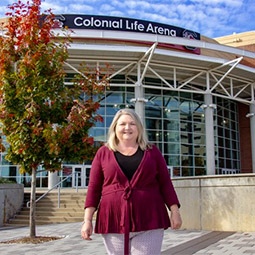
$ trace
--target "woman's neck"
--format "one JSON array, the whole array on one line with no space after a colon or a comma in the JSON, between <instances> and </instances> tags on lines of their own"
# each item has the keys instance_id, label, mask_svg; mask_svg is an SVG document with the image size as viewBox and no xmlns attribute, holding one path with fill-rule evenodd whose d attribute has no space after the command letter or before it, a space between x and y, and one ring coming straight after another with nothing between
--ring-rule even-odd
<instances>
[{"instance_id":1,"label":"woman's neck","mask_svg":"<svg viewBox=\"0 0 255 255\"><path fill-rule=\"evenodd\" d=\"M132 141L119 141L118 146L120 148L124 148L122 149L129 148L138 148L138 144L136 142Z\"/></svg>"},{"instance_id":2,"label":"woman's neck","mask_svg":"<svg viewBox=\"0 0 255 255\"><path fill-rule=\"evenodd\" d=\"M118 147L118 151L125 155L130 155L134 154L137 150L138 148L138 144L135 142L119 142Z\"/></svg>"}]
</instances>

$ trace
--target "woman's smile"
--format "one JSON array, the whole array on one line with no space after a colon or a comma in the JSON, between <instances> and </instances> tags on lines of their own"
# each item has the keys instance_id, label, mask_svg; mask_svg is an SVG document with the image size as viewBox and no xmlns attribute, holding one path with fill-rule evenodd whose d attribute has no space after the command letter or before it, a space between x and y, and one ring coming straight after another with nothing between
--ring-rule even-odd
<instances>
[{"instance_id":1,"label":"woman's smile","mask_svg":"<svg viewBox=\"0 0 255 255\"><path fill-rule=\"evenodd\" d=\"M132 141L136 141L138 134L138 132L136 124L132 117L128 115L122 115L119 119L116 126L116 135L119 141L123 141L127 140Z\"/></svg>"}]
</instances>

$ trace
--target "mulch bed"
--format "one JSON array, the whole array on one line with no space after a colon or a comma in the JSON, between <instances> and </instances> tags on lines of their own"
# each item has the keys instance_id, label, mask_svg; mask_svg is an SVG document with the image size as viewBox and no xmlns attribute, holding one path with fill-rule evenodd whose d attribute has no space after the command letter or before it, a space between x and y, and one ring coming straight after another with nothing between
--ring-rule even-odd
<instances>
[{"instance_id":1,"label":"mulch bed","mask_svg":"<svg viewBox=\"0 0 255 255\"><path fill-rule=\"evenodd\" d=\"M27 237L23 237L16 239L4 241L1 241L0 244L37 244L47 242L58 240L63 238L65 237L59 237L51 236L53 237L47 236L37 236L33 238Z\"/></svg>"}]
</instances>

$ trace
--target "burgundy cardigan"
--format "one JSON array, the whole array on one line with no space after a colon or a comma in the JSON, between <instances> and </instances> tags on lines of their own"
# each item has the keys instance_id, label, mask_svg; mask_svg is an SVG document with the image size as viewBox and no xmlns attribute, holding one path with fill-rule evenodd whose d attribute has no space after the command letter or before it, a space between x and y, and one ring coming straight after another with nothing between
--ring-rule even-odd
<instances>
[{"instance_id":1,"label":"burgundy cardigan","mask_svg":"<svg viewBox=\"0 0 255 255\"><path fill-rule=\"evenodd\" d=\"M96 223L95 228L95 233L124 233L127 240L129 232L136 232L162 228L166 229L170 226L170 222L166 206L169 208L174 204L180 205L169 175L165 160L157 147L153 145L151 149L145 150L142 161L132 178L130 183L118 164L113 151L109 150L106 146L102 146L98 151L92 163L88 188L85 205L85 208L90 207L98 208Z\"/></svg>"}]
</instances>

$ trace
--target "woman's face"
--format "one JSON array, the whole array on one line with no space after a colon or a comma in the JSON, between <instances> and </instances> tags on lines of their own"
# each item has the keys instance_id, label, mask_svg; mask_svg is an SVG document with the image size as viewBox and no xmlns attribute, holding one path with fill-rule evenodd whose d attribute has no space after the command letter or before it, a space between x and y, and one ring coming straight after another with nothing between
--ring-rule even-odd
<instances>
[{"instance_id":1,"label":"woman's face","mask_svg":"<svg viewBox=\"0 0 255 255\"><path fill-rule=\"evenodd\" d=\"M129 115L122 115L118 120L116 126L116 135L119 141L123 141L136 142L138 135L138 131L136 123L134 119Z\"/></svg>"}]
</instances>

